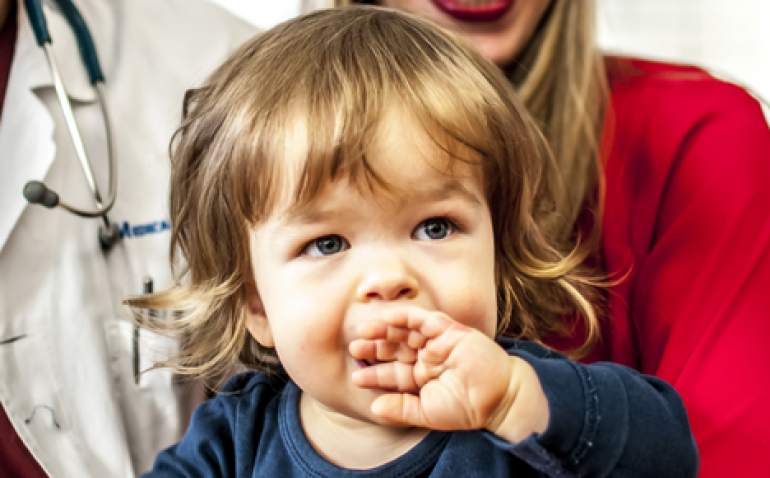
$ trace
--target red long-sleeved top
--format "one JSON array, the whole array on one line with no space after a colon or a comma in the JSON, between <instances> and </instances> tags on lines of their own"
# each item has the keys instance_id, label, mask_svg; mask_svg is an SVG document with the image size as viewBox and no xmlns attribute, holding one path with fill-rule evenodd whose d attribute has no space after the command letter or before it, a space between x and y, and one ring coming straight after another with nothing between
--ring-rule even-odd
<instances>
[{"instance_id":1,"label":"red long-sleeved top","mask_svg":"<svg viewBox=\"0 0 770 478\"><path fill-rule=\"evenodd\" d=\"M697 68L626 59L609 59L608 66L612 99L603 138L607 190L603 228L603 254L607 272L622 274L630 270L628 278L610 291L607 337L596 355L662 378L675 386L684 400L701 455L701 477L756 476L767 472L766 456L770 451L770 355L765 352L770 342L770 130L757 101L738 86L719 81Z\"/></svg>"}]
</instances>

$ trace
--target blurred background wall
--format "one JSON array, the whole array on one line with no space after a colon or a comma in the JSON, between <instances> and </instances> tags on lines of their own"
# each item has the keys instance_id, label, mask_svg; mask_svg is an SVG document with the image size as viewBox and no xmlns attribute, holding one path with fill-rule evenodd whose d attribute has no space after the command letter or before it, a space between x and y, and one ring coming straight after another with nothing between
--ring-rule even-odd
<instances>
[{"instance_id":1,"label":"blurred background wall","mask_svg":"<svg viewBox=\"0 0 770 478\"><path fill-rule=\"evenodd\" d=\"M599 41L606 49L651 58L695 64L706 68L716 75L748 87L766 99L770 99L770 0L597 0L597 18Z\"/></svg>"},{"instance_id":2,"label":"blurred background wall","mask_svg":"<svg viewBox=\"0 0 770 478\"><path fill-rule=\"evenodd\" d=\"M601 45L609 51L644 57L699 65L708 69L717 76L741 84L765 99L770 101L770 0L596 0L597 10L598 39ZM266 29L303 11L328 5L328 0L210 0L220 4L258 26Z\"/></svg>"}]
</instances>

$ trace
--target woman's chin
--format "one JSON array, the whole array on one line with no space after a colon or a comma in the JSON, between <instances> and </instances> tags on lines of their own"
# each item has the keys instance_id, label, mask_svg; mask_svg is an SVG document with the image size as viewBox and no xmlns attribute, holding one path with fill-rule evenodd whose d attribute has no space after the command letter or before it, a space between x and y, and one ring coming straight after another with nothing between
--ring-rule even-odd
<instances>
[{"instance_id":1,"label":"woman's chin","mask_svg":"<svg viewBox=\"0 0 770 478\"><path fill-rule=\"evenodd\" d=\"M468 42L469 44L486 58L499 67L504 68L510 64L516 53L516 49L508 47L498 39L491 38L487 35L470 34L461 32L456 32Z\"/></svg>"}]
</instances>

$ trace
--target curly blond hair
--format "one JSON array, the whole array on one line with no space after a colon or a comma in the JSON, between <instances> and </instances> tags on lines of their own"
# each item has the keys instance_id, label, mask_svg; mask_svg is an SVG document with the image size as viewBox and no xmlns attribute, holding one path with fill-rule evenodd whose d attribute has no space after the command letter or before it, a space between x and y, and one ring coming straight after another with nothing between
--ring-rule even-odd
<instances>
[{"instance_id":1,"label":"curly blond hair","mask_svg":"<svg viewBox=\"0 0 770 478\"><path fill-rule=\"evenodd\" d=\"M463 160L452 153L457 145L471 150L478 159L494 229L500 332L512 327L517 336L537 341L564 328L563 315L572 313L584 319L590 334L576 354L586 353L598 339L599 323L591 303L598 289L582 265L588 251L583 245L571 246L558 239L565 218L556 211L563 189L550 148L503 73L462 41L426 21L406 13L374 7L354 7L322 10L288 21L246 43L185 99L184 119L172 143L172 170L170 204L172 228L171 251L176 283L162 292L126 301L135 310L160 309L181 311L172 322L137 312L137 319L144 327L183 338L179 355L159 365L172 365L182 373L210 379L223 375L239 362L251 368L271 370L279 364L273 350L261 347L246 331L246 283L253 281L248 232L270 216L282 194L291 189L296 204L308 203L328 182L346 176L374 188L387 187L387 182L367 160L367 150L387 107L395 103L415 117L451 161ZM309 148L299 177L287 179L281 153L296 134L296 118L302 118Z\"/></svg>"}]
</instances>

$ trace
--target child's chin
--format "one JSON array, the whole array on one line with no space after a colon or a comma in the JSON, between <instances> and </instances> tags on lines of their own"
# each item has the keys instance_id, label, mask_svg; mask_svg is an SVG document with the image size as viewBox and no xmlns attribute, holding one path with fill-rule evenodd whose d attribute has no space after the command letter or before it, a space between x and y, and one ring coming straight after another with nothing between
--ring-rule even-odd
<instances>
[{"instance_id":1,"label":"child's chin","mask_svg":"<svg viewBox=\"0 0 770 478\"><path fill-rule=\"evenodd\" d=\"M411 426L393 422L378 416L373 413L369 412L365 417L361 417L358 419L362 419L372 424L376 425L380 427L392 429L404 429L411 428Z\"/></svg>"},{"instance_id":2,"label":"child's chin","mask_svg":"<svg viewBox=\"0 0 770 478\"><path fill-rule=\"evenodd\" d=\"M394 393L393 391L378 389L362 389L363 394L359 396L364 400L360 401L356 413L361 415L356 418L379 425L391 427L400 427L400 426L373 413L371 408L374 401L379 397L389 393Z\"/></svg>"}]
</instances>

